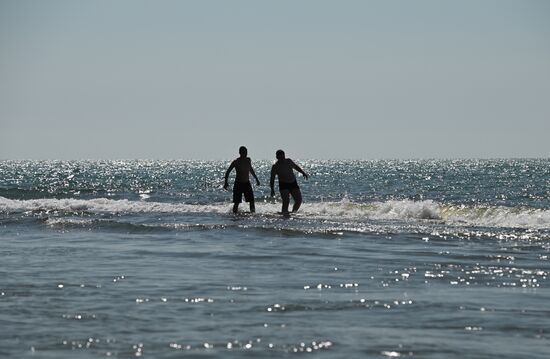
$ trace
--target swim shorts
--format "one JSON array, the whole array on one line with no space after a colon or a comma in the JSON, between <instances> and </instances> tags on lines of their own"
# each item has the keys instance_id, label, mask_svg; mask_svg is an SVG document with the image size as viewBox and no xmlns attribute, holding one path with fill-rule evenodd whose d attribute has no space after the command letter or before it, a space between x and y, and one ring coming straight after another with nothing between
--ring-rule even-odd
<instances>
[{"instance_id":1,"label":"swim shorts","mask_svg":"<svg viewBox=\"0 0 550 359\"><path fill-rule=\"evenodd\" d=\"M288 190L290 191L294 189L299 189L299 187L296 181L288 183L289 182L279 182L279 189L280 191L284 190Z\"/></svg>"},{"instance_id":2,"label":"swim shorts","mask_svg":"<svg viewBox=\"0 0 550 359\"><path fill-rule=\"evenodd\" d=\"M248 182L244 183L235 181L233 188L233 203L241 203L242 201L242 196L244 193L245 201L248 202L254 201L254 197L251 184L252 183Z\"/></svg>"}]
</instances>

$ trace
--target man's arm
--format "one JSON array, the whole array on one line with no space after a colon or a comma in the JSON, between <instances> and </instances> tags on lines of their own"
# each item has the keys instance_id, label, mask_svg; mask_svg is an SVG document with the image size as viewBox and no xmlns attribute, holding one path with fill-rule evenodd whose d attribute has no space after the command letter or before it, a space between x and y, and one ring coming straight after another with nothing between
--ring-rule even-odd
<instances>
[{"instance_id":1,"label":"man's arm","mask_svg":"<svg viewBox=\"0 0 550 359\"><path fill-rule=\"evenodd\" d=\"M308 179L308 175L296 164L292 161L291 160L292 167L297 171L303 175L306 180Z\"/></svg>"},{"instance_id":2,"label":"man's arm","mask_svg":"<svg viewBox=\"0 0 550 359\"><path fill-rule=\"evenodd\" d=\"M251 163L250 165L250 172L252 175L256 180L257 185L260 186L260 182L258 178L255 173L254 169L253 168Z\"/></svg>"},{"instance_id":3,"label":"man's arm","mask_svg":"<svg viewBox=\"0 0 550 359\"><path fill-rule=\"evenodd\" d=\"M229 186L228 182L228 178L230 173L235 167L235 161L233 161L230 165L225 174L225 179L223 188L227 190L227 189Z\"/></svg>"},{"instance_id":4,"label":"man's arm","mask_svg":"<svg viewBox=\"0 0 550 359\"><path fill-rule=\"evenodd\" d=\"M276 172L275 169L275 165L273 165L271 170L270 179L271 196L273 196L275 195L274 186Z\"/></svg>"}]
</instances>

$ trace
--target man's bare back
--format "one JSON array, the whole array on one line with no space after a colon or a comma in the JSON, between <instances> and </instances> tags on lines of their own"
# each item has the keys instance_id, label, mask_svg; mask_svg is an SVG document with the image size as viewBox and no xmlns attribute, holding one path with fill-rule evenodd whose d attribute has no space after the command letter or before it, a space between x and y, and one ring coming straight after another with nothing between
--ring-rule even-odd
<instances>
[{"instance_id":1,"label":"man's bare back","mask_svg":"<svg viewBox=\"0 0 550 359\"><path fill-rule=\"evenodd\" d=\"M290 159L285 158L277 161L272 167L273 174L278 176L280 182L289 183L296 181L296 178L293 170L296 166L294 162Z\"/></svg>"},{"instance_id":2,"label":"man's bare back","mask_svg":"<svg viewBox=\"0 0 550 359\"><path fill-rule=\"evenodd\" d=\"M251 172L252 165L251 164L251 159L248 157L244 158L240 157L233 161L232 166L235 168L236 172L236 176L235 180L238 182L244 183L249 182L249 175Z\"/></svg>"},{"instance_id":3,"label":"man's bare back","mask_svg":"<svg viewBox=\"0 0 550 359\"><path fill-rule=\"evenodd\" d=\"M255 212L254 197L253 190L249 180L250 173L255 178L257 186L261 185L255 173L251 163L251 159L247 155L247 151L246 147L242 146L239 149L239 157L233 161L231 163L225 174L224 189L229 188L228 178L230 173L234 168L236 171L236 175L233 190L233 211L235 214L238 210L239 203L241 203L243 194L245 196L245 200L250 203L250 211Z\"/></svg>"},{"instance_id":4,"label":"man's bare back","mask_svg":"<svg viewBox=\"0 0 550 359\"><path fill-rule=\"evenodd\" d=\"M292 195L294 202L292 211L295 212L300 208L302 201L302 196L293 171L295 170L302 174L308 180L308 175L296 164L290 159L285 158L285 152L277 149L276 154L277 162L272 166L270 180L271 196L275 196L274 186L275 178L278 177L279 183L279 188L282 200L282 213L288 213L289 200L289 196Z\"/></svg>"}]
</instances>

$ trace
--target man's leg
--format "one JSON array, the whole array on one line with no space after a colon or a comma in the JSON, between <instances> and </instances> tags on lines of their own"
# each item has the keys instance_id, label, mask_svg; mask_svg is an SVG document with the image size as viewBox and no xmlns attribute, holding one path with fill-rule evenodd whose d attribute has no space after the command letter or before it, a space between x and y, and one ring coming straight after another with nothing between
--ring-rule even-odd
<instances>
[{"instance_id":1,"label":"man's leg","mask_svg":"<svg viewBox=\"0 0 550 359\"><path fill-rule=\"evenodd\" d=\"M245 188L244 193L245 201L250 203L249 204L250 208L250 212L253 213L255 212L255 206L254 195L252 187L250 183L248 183Z\"/></svg>"},{"instance_id":2,"label":"man's leg","mask_svg":"<svg viewBox=\"0 0 550 359\"><path fill-rule=\"evenodd\" d=\"M240 203L242 200L242 191L235 185L233 189L233 204L234 202L233 209L233 213L237 213L238 211L238 207Z\"/></svg>"},{"instance_id":3,"label":"man's leg","mask_svg":"<svg viewBox=\"0 0 550 359\"><path fill-rule=\"evenodd\" d=\"M282 212L284 213L288 213L289 201L290 201L289 190L281 190L280 192L282 200Z\"/></svg>"},{"instance_id":4,"label":"man's leg","mask_svg":"<svg viewBox=\"0 0 550 359\"><path fill-rule=\"evenodd\" d=\"M301 205L302 201L302 197L301 192L299 188L294 188L296 189L292 189L291 193L294 200L294 202L292 212L297 212Z\"/></svg>"}]
</instances>

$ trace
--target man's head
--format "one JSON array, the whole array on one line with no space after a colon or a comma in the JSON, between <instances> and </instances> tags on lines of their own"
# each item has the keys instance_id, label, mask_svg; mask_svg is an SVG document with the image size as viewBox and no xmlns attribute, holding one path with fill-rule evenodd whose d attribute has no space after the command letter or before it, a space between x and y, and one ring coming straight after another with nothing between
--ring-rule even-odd
<instances>
[{"instance_id":1,"label":"man's head","mask_svg":"<svg viewBox=\"0 0 550 359\"><path fill-rule=\"evenodd\" d=\"M283 150L277 150L276 153L276 157L279 161L280 160L285 158L285 154Z\"/></svg>"},{"instance_id":2,"label":"man's head","mask_svg":"<svg viewBox=\"0 0 550 359\"><path fill-rule=\"evenodd\" d=\"M245 146L241 146L239 149L239 153L241 157L246 157L247 155L247 148Z\"/></svg>"}]
</instances>

